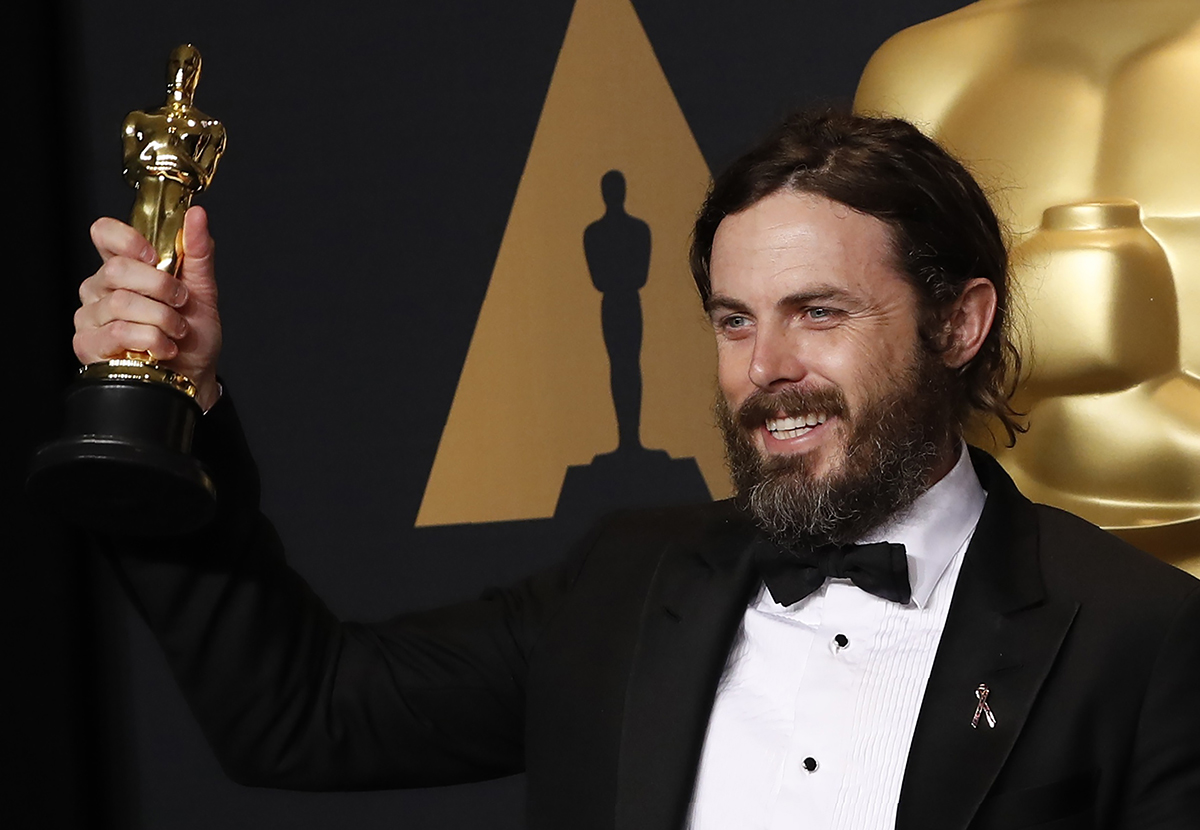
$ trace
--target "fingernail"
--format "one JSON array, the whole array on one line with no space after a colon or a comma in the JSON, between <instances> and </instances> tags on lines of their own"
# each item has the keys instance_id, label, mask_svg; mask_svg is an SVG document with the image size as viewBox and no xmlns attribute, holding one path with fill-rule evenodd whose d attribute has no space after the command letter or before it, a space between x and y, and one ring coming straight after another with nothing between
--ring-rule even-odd
<instances>
[{"instance_id":1,"label":"fingernail","mask_svg":"<svg viewBox=\"0 0 1200 830\"><path fill-rule=\"evenodd\" d=\"M181 282L177 282L175 289L175 297L173 303L175 307L180 307L184 305L188 298L188 291L186 286Z\"/></svg>"},{"instance_id":2,"label":"fingernail","mask_svg":"<svg viewBox=\"0 0 1200 830\"><path fill-rule=\"evenodd\" d=\"M157 259L156 252L152 249L144 249L140 258L145 262L152 265L156 263Z\"/></svg>"},{"instance_id":3,"label":"fingernail","mask_svg":"<svg viewBox=\"0 0 1200 830\"><path fill-rule=\"evenodd\" d=\"M178 337L183 337L187 334L189 327L186 319L181 319L179 326Z\"/></svg>"}]
</instances>

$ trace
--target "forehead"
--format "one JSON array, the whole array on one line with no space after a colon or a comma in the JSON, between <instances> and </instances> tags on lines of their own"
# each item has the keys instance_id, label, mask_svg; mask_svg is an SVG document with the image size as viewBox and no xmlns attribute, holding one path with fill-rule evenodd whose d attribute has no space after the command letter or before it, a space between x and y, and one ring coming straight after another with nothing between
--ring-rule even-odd
<instances>
[{"instance_id":1,"label":"forehead","mask_svg":"<svg viewBox=\"0 0 1200 830\"><path fill-rule=\"evenodd\" d=\"M907 279L895 268L891 232L885 223L820 195L782 190L721 221L714 238L710 272L713 293L748 300L826 287L862 295L865 300L876 294L912 291Z\"/></svg>"}]
</instances>

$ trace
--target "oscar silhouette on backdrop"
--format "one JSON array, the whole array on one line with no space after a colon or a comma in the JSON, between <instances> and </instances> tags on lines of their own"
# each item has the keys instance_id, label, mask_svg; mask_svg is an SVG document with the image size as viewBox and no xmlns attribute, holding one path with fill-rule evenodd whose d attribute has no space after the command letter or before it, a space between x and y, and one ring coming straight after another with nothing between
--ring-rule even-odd
<instances>
[{"instance_id":1,"label":"oscar silhouette on backdrop","mask_svg":"<svg viewBox=\"0 0 1200 830\"><path fill-rule=\"evenodd\" d=\"M711 496L695 459L672 459L666 451L645 448L641 442L640 429L642 398L641 351L643 332L643 317L639 292L648 280L651 250L650 226L625 212L626 180L619 170L610 170L601 178L601 191L606 207L605 214L586 228L583 235L584 252L594 287L602 293L601 323L610 365L610 383L618 429L618 446L614 451L596 455L589 465L569 466L555 512L556 518L589 524L602 514L621 507L676 504L711 500Z\"/></svg>"},{"instance_id":2,"label":"oscar silhouette on backdrop","mask_svg":"<svg viewBox=\"0 0 1200 830\"><path fill-rule=\"evenodd\" d=\"M610 362L610 383L619 432L618 453L641 450L640 433L642 387L640 356L643 334L643 322L639 291L646 283L649 274L651 239L649 226L643 221L628 214L624 208L626 184L621 171L611 170L601 178L601 191L607 208L604 217L589 225L584 233L584 250L593 284L602 294L601 317L604 339Z\"/></svg>"}]
</instances>

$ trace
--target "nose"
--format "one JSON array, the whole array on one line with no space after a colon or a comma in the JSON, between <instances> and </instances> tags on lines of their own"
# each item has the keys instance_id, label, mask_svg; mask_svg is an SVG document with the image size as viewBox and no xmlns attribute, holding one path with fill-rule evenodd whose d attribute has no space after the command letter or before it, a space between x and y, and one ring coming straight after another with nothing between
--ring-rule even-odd
<instances>
[{"instance_id":1,"label":"nose","mask_svg":"<svg viewBox=\"0 0 1200 830\"><path fill-rule=\"evenodd\" d=\"M749 378L756 387L768 389L800 381L808 371L798 343L785 330L771 326L760 325L756 333L753 353L749 368Z\"/></svg>"}]
</instances>

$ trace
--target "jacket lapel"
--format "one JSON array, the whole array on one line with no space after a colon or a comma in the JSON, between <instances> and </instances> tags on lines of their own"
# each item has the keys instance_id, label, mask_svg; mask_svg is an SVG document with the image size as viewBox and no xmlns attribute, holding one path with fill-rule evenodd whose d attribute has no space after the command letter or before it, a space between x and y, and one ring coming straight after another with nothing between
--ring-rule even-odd
<instances>
[{"instance_id":1,"label":"jacket lapel","mask_svg":"<svg viewBox=\"0 0 1200 830\"><path fill-rule=\"evenodd\" d=\"M683 827L714 697L732 641L738 630L751 592L757 585L750 552L756 533L729 509L690 539L673 544L663 551L643 609L637 648L627 688L617 783L616 826L619 830L660 830Z\"/></svg>"},{"instance_id":2,"label":"jacket lapel","mask_svg":"<svg viewBox=\"0 0 1200 830\"><path fill-rule=\"evenodd\" d=\"M1047 600L1041 576L1037 519L1034 509L990 455L972 449L972 461L989 496L965 559L922 704L902 786L896 826L899 830L963 830L970 823L1008 756L1076 614L1078 603ZM997 722L993 729L981 718L977 728L970 727L977 705L976 689L982 684L988 686L988 702Z\"/></svg>"}]
</instances>

